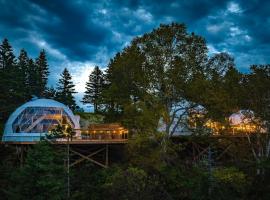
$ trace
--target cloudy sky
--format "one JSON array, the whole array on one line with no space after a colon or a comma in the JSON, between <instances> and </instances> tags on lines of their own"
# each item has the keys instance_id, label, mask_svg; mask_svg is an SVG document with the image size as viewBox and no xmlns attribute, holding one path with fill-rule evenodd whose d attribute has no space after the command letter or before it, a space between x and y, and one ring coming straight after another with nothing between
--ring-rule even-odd
<instances>
[{"instance_id":1,"label":"cloudy sky","mask_svg":"<svg viewBox=\"0 0 270 200\"><path fill-rule=\"evenodd\" d=\"M51 74L49 82L53 86L64 67L68 68L73 76L77 91L77 100L81 96L84 90L85 82L94 65L105 67L110 59L135 37L150 31L161 23L182 22L186 24L190 32L194 32L206 38L210 54L225 51L233 55L238 68L242 71L247 71L250 64L264 64L270 62L270 1L248 0L235 0L231 1L215 0L180 0L176 1L164 0L120 0L116 1L102 0L92 1L79 0L0 0L0 39L8 38L17 55L21 48L25 48L31 57L36 57L41 48L47 51Z\"/></svg>"}]
</instances>

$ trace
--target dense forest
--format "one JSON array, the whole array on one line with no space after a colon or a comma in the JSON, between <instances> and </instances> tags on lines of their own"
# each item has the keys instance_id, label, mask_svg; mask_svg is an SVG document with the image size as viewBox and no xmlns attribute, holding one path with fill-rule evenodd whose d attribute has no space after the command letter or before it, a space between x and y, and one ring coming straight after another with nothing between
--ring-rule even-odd
<instances>
[{"instance_id":1,"label":"dense forest","mask_svg":"<svg viewBox=\"0 0 270 200\"><path fill-rule=\"evenodd\" d=\"M231 55L225 52L209 55L205 39L194 33L189 33L184 24L174 23L168 25L162 24L156 29L132 40L130 44L112 58L104 70L97 66L89 76L84 97L80 100L85 104L91 104L94 108L94 115L101 116L104 122L120 122L130 131L128 144L121 148L114 154L109 168L105 169L86 162L71 169L70 176L70 199L192 199L270 199L270 139L269 135L270 121L270 65L252 65L246 74L238 70ZM14 56L13 49L6 38L0 46L0 114L1 132L3 132L3 126L8 117L17 107L35 96L54 99L63 103L82 116L88 116L76 104L73 94L76 93L71 74L64 68L56 87L48 87L49 68L46 54L43 49L36 59L29 58L26 51L22 49L18 57ZM65 150L51 145L45 142L41 142L29 149L25 162L22 166L16 157L16 147L1 145L0 156L1 160L0 171L0 191L1 199L67 199L67 177L65 165ZM245 137L225 137L230 135L228 117L240 110L252 111L254 123L261 128L252 133L242 132ZM212 137L215 131L204 124L210 121L223 125L218 132L220 139ZM187 128L192 134L184 138L173 136L179 126ZM202 147L206 150L200 158L192 158L193 144L197 144L198 149ZM192 119L187 120L186 116L195 110L196 115L189 115ZM163 124L163 130L159 129L160 124ZM197 125L190 126L191 121Z\"/></svg>"}]
</instances>

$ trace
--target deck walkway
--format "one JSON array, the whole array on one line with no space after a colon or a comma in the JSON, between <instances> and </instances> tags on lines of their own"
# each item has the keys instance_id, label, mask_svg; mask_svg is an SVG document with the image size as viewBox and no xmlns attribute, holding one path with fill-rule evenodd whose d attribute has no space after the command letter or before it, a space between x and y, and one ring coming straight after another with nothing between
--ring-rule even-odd
<instances>
[{"instance_id":1,"label":"deck walkway","mask_svg":"<svg viewBox=\"0 0 270 200\"><path fill-rule=\"evenodd\" d=\"M74 139L69 141L69 144L74 145L79 144L77 145L82 145L99 144L126 144L128 141L128 139L106 139L96 140L90 139L92 140L82 139ZM5 142L1 141L0 144L4 144L19 145L29 145L38 143L40 141L7 141ZM53 144L59 144L59 145L63 144L67 144L67 140L47 140L49 141Z\"/></svg>"}]
</instances>

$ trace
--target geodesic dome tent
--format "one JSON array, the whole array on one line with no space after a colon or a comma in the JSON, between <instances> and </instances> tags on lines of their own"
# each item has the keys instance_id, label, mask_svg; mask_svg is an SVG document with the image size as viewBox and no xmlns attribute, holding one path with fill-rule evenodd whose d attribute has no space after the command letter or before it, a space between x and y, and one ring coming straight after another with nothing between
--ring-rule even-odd
<instances>
[{"instance_id":1,"label":"geodesic dome tent","mask_svg":"<svg viewBox=\"0 0 270 200\"><path fill-rule=\"evenodd\" d=\"M236 113L234 113L229 117L229 121L231 125L235 125L251 123L254 119L254 112L250 110L241 110Z\"/></svg>"},{"instance_id":2,"label":"geodesic dome tent","mask_svg":"<svg viewBox=\"0 0 270 200\"><path fill-rule=\"evenodd\" d=\"M68 125L75 129L80 129L79 121L68 107L61 103L54 100L48 99L35 99L24 104L16 109L10 116L5 126L4 133L1 141L17 142L34 141L39 141L43 137L51 130L58 125ZM76 132L77 137L78 136L79 132Z\"/></svg>"}]
</instances>

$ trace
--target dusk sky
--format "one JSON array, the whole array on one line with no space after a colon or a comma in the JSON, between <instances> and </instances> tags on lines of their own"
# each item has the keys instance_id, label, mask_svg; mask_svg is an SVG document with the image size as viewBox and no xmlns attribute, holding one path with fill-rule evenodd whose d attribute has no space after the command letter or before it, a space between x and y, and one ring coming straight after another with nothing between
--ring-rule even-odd
<instances>
[{"instance_id":1,"label":"dusk sky","mask_svg":"<svg viewBox=\"0 0 270 200\"><path fill-rule=\"evenodd\" d=\"M166 23L177 22L186 24L189 32L194 32L206 39L210 55L216 53L225 51L234 56L237 67L242 71L247 71L251 64L265 64L270 62L270 1L247 0L235 1L188 0L176 1L165 0L161 1L148 0L136 1L121 0L117 1L108 1L104 0L94 1L79 0L75 1L53 0L0 0L0 39L8 38L17 56L20 49L24 48L32 58L36 58L41 48L46 50L50 67L50 75L49 84L54 86L65 66L71 73L76 86L77 93L77 99L82 95L88 75L96 64L104 68L113 56L130 42L134 36L139 36L158 27L160 23Z\"/></svg>"}]
</instances>

